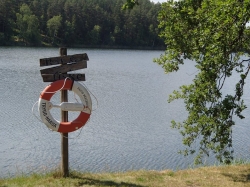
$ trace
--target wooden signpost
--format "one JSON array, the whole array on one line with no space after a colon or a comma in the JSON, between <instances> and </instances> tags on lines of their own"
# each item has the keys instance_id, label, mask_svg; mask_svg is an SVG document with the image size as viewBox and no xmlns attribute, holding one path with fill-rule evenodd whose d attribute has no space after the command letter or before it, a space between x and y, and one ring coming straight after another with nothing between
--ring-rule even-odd
<instances>
[{"instance_id":1,"label":"wooden signpost","mask_svg":"<svg viewBox=\"0 0 250 187\"><path fill-rule=\"evenodd\" d=\"M67 77L76 81L85 81L85 74L44 74L42 76L43 78L43 82L53 82L57 80L61 80L67 78Z\"/></svg>"},{"instance_id":2,"label":"wooden signpost","mask_svg":"<svg viewBox=\"0 0 250 187\"><path fill-rule=\"evenodd\" d=\"M59 66L54 67L41 70L40 71L42 75L45 74L58 74L67 73L67 72L76 70L80 69L87 68L87 61L83 61L76 63L66 64Z\"/></svg>"},{"instance_id":3,"label":"wooden signpost","mask_svg":"<svg viewBox=\"0 0 250 187\"><path fill-rule=\"evenodd\" d=\"M89 59L86 53L82 54L68 55L66 57L65 55L58 57L46 58L40 59L40 64L41 68L43 66L55 65L60 64L64 64L71 63L75 62L88 61Z\"/></svg>"},{"instance_id":4,"label":"wooden signpost","mask_svg":"<svg viewBox=\"0 0 250 187\"><path fill-rule=\"evenodd\" d=\"M43 82L53 82L58 80L62 80L68 77L68 78L72 79L76 81L85 81L85 74L79 73L72 74L68 74L68 72L85 68L87 68L87 62L89 59L87 54L85 53L83 54L67 55L67 48L60 48L60 55L59 57L55 57L47 58L40 59L40 67L45 66L58 65L51 68L44 69L40 70L42 78L43 78ZM63 176L64 177L68 177L69 175L69 164L68 157L69 159L68 148L68 133L61 133L61 154L62 158L61 163L61 168ZM61 90L61 102L68 102L68 95L67 90ZM64 122L68 122L68 111L62 111L61 109L61 121Z\"/></svg>"}]
</instances>

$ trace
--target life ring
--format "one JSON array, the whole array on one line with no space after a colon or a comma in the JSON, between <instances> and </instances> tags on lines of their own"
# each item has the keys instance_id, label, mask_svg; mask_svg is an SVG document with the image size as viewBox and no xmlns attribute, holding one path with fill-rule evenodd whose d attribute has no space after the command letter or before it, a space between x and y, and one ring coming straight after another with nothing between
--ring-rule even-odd
<instances>
[{"instance_id":1,"label":"life ring","mask_svg":"<svg viewBox=\"0 0 250 187\"><path fill-rule=\"evenodd\" d=\"M45 123L48 128L54 131L60 132L63 133L72 132L84 126L90 117L92 108L92 103L90 95L86 88L78 82L70 80L71 79L68 79L64 80L59 80L52 83L45 88L40 95L38 105L42 122ZM50 100L55 93L56 92L60 90L71 90L76 93L79 97L84 107L83 108L78 117L74 120L70 122L60 122L53 118L50 112L51 107L52 109L52 104Z\"/></svg>"}]
</instances>

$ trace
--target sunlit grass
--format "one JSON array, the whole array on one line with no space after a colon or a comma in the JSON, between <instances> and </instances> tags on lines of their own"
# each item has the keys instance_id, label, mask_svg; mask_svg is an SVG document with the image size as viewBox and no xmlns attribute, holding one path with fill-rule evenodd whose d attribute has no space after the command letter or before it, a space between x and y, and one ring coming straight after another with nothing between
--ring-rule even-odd
<instances>
[{"instance_id":1,"label":"sunlit grass","mask_svg":"<svg viewBox=\"0 0 250 187\"><path fill-rule=\"evenodd\" d=\"M98 186L105 187L109 186L120 187L175 187L194 186L205 187L210 186L235 187L250 186L250 164L241 164L237 163L229 166L220 165L222 166L205 167L183 170L174 171L170 170L158 171L143 171L145 170L123 172L103 173L83 173L71 170L69 178L63 178L60 171L55 171L45 174L33 174L29 176L18 176L14 178L4 179L0 179L0 187L24 187L28 186L32 187L63 186L77 187L82 186L89 186L93 187Z\"/></svg>"}]
</instances>

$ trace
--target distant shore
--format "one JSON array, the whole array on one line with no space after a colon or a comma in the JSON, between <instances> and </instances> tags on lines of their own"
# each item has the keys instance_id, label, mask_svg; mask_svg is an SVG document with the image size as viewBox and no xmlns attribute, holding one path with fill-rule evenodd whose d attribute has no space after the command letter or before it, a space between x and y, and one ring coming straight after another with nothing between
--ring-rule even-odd
<instances>
[{"instance_id":1,"label":"distant shore","mask_svg":"<svg viewBox=\"0 0 250 187\"><path fill-rule=\"evenodd\" d=\"M34 45L30 45L23 43L11 43L13 44L1 45L0 46L3 47L38 47L61 47L78 48L82 48L105 49L127 49L144 50L164 50L167 48L163 46L128 46L122 46L104 45L81 45L75 44L71 45L57 44L54 45L50 44L44 44Z\"/></svg>"}]
</instances>

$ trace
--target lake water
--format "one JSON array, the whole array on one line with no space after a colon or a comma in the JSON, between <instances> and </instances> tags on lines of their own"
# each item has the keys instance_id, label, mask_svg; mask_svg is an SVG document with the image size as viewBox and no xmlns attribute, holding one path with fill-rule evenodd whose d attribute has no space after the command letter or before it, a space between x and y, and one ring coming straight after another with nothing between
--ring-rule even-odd
<instances>
[{"instance_id":1,"label":"lake water","mask_svg":"<svg viewBox=\"0 0 250 187\"><path fill-rule=\"evenodd\" d=\"M164 51L118 50L74 49L68 48L68 55L72 54L87 53L89 57L88 68L78 71L86 74L86 79L84 83L93 94L92 98L94 110L89 121L81 130L69 134L69 155L70 169L91 172L110 172L145 169L147 170L182 169L194 166L192 156L187 157L177 154L178 150L182 149L182 141L178 131L169 127L171 119L183 120L186 114L183 101L176 101L169 104L167 100L169 94L183 84L190 84L196 73L193 62L187 62L179 72L166 75L161 67L153 62L153 58L159 57ZM51 131L32 114L32 107L38 99L40 92L50 83L43 83L40 73L39 59L58 56L59 48L36 48L0 47L0 73L1 77L0 92L0 178L16 174L48 171L59 166L61 158L60 151L61 138L59 133ZM239 121L235 127L233 137L234 141L235 157L248 159L250 146L249 125L250 120L248 108L245 112L246 119ZM229 92L238 77L234 76L225 85L225 93ZM246 104L250 104L250 98L247 92L250 87L246 84L245 99ZM52 98L54 103L59 103L59 94ZM59 111L52 111L56 118L60 118ZM207 161L208 165L217 162L212 158ZM69 101L74 100L73 94L69 93ZM33 113L38 116L37 104ZM75 118L74 114L70 115L70 120ZM249 78L245 81L249 83Z\"/></svg>"}]
</instances>

